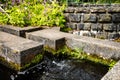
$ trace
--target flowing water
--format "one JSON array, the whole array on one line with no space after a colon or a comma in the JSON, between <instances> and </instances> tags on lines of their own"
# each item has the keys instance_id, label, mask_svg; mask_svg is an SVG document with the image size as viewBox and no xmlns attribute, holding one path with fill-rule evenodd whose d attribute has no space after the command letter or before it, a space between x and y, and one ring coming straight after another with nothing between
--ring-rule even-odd
<instances>
[{"instance_id":1,"label":"flowing water","mask_svg":"<svg viewBox=\"0 0 120 80\"><path fill-rule=\"evenodd\" d=\"M9 69L2 65L0 65L0 80L99 80L105 75L108 70L108 67L98 64L93 64L92 62L86 61L74 60L62 58L57 57L56 59L55 57L51 55L48 55L44 57L43 61L34 67L30 69L26 70L22 72L15 73L15 72Z\"/></svg>"}]
</instances>

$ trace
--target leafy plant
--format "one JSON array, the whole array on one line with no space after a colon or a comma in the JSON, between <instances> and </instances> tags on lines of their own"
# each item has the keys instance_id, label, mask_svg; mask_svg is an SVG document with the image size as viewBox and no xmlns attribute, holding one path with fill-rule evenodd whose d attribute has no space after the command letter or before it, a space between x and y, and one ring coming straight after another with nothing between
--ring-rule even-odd
<instances>
[{"instance_id":1,"label":"leafy plant","mask_svg":"<svg viewBox=\"0 0 120 80\"><path fill-rule=\"evenodd\" d=\"M42 1L44 0L37 1L39 0L26 0L22 3L24 4L16 5L12 6L12 8L7 8L6 10L10 17L8 17L2 14L0 14L1 15L0 18L1 16L0 20L1 18L2 20L1 20L0 24L6 24L7 21L7 24L11 24L12 25L24 27L25 26L30 26L28 25L33 26L58 26L63 27L65 22L65 17L64 19L63 11L65 8L65 4L61 5L60 5L55 1L54 1L51 3L45 3L44 5ZM6 18L4 19L3 19L2 18Z\"/></svg>"},{"instance_id":2,"label":"leafy plant","mask_svg":"<svg viewBox=\"0 0 120 80\"><path fill-rule=\"evenodd\" d=\"M7 24L8 22L8 16L6 14L0 13L0 24Z\"/></svg>"}]
</instances>

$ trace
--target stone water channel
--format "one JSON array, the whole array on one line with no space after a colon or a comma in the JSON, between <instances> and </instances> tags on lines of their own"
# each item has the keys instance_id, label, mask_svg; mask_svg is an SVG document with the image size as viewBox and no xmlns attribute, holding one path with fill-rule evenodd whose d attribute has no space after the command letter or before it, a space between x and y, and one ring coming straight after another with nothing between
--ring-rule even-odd
<instances>
[{"instance_id":1,"label":"stone water channel","mask_svg":"<svg viewBox=\"0 0 120 80\"><path fill-rule=\"evenodd\" d=\"M4 42L4 46L0 46L4 48L4 47L10 49L8 48L13 49L13 53L11 49L9 52L13 55L15 55L16 54L14 50L15 49L19 52L17 53L22 55L11 56L15 58L11 58L10 55L6 55L9 59L10 60L18 64L22 64L23 65L27 62L29 62L28 58L25 57L33 57L29 56L29 51L27 50L34 51L32 50L37 50L42 48L41 44L41 40L43 45L43 42L45 46L48 46L53 49L58 49L65 45L66 45L72 49L78 48L82 48L86 53L93 54L106 58L111 59L120 59L120 47L119 43L106 40L94 39L95 38L82 37L67 33L62 32L52 29L48 29L31 32L30 32L32 28L28 29L21 29L13 27L5 26L4 27L0 26L0 34L4 34L4 36L0 35L0 43ZM51 53L46 52L44 55L43 60L35 66L32 67L25 70L21 72L16 72L6 67L1 64L0 67L0 79L5 80L101 80L101 79L108 71L108 67L103 65L97 64L93 64L92 62L88 61L83 61L70 59L62 56L57 57L50 54ZM25 36L25 33L27 39L18 37L21 32L23 36ZM18 58L22 58L21 62L17 61L19 59ZM18 45L16 46L15 47L15 42ZM26 56L24 53L22 52L26 52ZM8 37L6 38L5 35L10 37ZM18 36L13 36L17 34ZM17 40L15 41L13 43L13 40ZM37 48L35 48L36 46L37 44ZM106 80L108 79L104 79L102 80ZM6 60L8 60L7 57ZM119 75L118 73L117 77ZM22 40L23 42L20 41ZM23 46L25 47L20 47ZM21 50L20 52L18 51ZM4 55L4 50L3 53ZM38 53L33 53L36 54ZM115 79L110 79L113 80ZM5 43L4 41L5 39Z\"/></svg>"},{"instance_id":2,"label":"stone water channel","mask_svg":"<svg viewBox=\"0 0 120 80\"><path fill-rule=\"evenodd\" d=\"M3 80L99 80L107 73L108 69L108 67L100 64L95 64L91 62L86 61L74 60L68 59L64 57L59 57L61 56L57 57L52 55L49 55L52 53L47 53L46 51L46 56L45 54L43 61L38 64L34 67L30 69L28 69L22 72L18 72L18 73L2 65L0 65L0 79Z\"/></svg>"}]
</instances>

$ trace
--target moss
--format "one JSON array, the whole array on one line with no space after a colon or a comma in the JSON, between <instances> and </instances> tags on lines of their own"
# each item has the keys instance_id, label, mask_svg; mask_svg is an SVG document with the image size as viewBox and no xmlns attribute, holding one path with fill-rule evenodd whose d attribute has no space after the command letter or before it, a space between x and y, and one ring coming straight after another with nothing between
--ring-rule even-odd
<instances>
[{"instance_id":1,"label":"moss","mask_svg":"<svg viewBox=\"0 0 120 80\"><path fill-rule=\"evenodd\" d=\"M11 69L16 70L14 71L18 71L25 70L25 69L37 64L42 60L43 56L43 54L40 54L36 55L34 59L29 63L28 63L21 67L21 65L20 64L16 64L16 63L10 61L9 63L5 58L0 56L0 64L1 62L4 66L5 65Z\"/></svg>"},{"instance_id":2,"label":"moss","mask_svg":"<svg viewBox=\"0 0 120 80\"><path fill-rule=\"evenodd\" d=\"M114 41L116 42L120 42L120 38L116 39Z\"/></svg>"},{"instance_id":3,"label":"moss","mask_svg":"<svg viewBox=\"0 0 120 80\"><path fill-rule=\"evenodd\" d=\"M14 70L19 71L21 67L19 66L21 65L11 62L12 61L9 62L3 57L0 56L0 64L1 62L4 66L5 65L10 68Z\"/></svg>"},{"instance_id":4,"label":"moss","mask_svg":"<svg viewBox=\"0 0 120 80\"><path fill-rule=\"evenodd\" d=\"M58 55L58 56L62 54L64 55L65 54L71 53L72 50L66 46L64 46L61 48L57 50L55 50L47 46L44 46L44 51L46 51L53 54L54 55Z\"/></svg>"},{"instance_id":5,"label":"moss","mask_svg":"<svg viewBox=\"0 0 120 80\"><path fill-rule=\"evenodd\" d=\"M35 56L34 59L31 60L31 62L26 64L22 67L21 68L20 70L24 70L30 67L39 63L43 58L43 54L39 54Z\"/></svg>"},{"instance_id":6,"label":"moss","mask_svg":"<svg viewBox=\"0 0 120 80\"><path fill-rule=\"evenodd\" d=\"M118 61L110 59L105 59L96 55L93 55L85 53L82 49L75 49L73 50L66 46L62 46L64 47L56 51L48 47L43 48L46 49L44 50L50 52L54 55L57 55L58 56L62 54L63 55L67 55L68 57L69 58L76 59L80 60L94 62L92 63L104 65L109 67L109 68L113 67L116 63Z\"/></svg>"},{"instance_id":7,"label":"moss","mask_svg":"<svg viewBox=\"0 0 120 80\"><path fill-rule=\"evenodd\" d=\"M108 66L110 68L114 66L117 62L117 60L109 59L105 59L102 57L95 55L85 53L82 49L76 49L72 52L71 52L70 56L76 59L84 60L91 61L91 62L103 65Z\"/></svg>"}]
</instances>

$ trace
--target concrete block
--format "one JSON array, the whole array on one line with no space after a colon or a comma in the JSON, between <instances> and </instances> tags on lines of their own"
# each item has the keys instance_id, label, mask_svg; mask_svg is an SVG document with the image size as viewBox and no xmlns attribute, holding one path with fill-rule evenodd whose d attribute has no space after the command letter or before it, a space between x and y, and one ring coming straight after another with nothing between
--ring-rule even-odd
<instances>
[{"instance_id":1,"label":"concrete block","mask_svg":"<svg viewBox=\"0 0 120 80\"><path fill-rule=\"evenodd\" d=\"M37 27L27 27L21 28L16 26L15 28L15 26L7 25L0 25L0 31L2 31L12 34L23 37L25 37L25 33L27 32L38 31L36 30L41 30L43 28Z\"/></svg>"},{"instance_id":2,"label":"concrete block","mask_svg":"<svg viewBox=\"0 0 120 80\"><path fill-rule=\"evenodd\" d=\"M34 32L27 33L27 38L40 42L43 41L45 44L46 45L50 47L51 48L55 49L60 48L64 45L66 44L66 45L72 49L78 48L81 49L87 53L94 54L100 56L104 58L111 59L118 59L116 60L120 59L120 47L119 43L111 41L98 39L89 37L81 36L79 36L67 33L62 32L49 29L45 29L47 30L43 30ZM58 43L56 43L54 42L58 41Z\"/></svg>"},{"instance_id":3,"label":"concrete block","mask_svg":"<svg viewBox=\"0 0 120 80\"><path fill-rule=\"evenodd\" d=\"M27 33L27 38L38 42L43 42L44 44L44 46L46 46L52 49L57 50L64 46L65 44L65 39L63 35L61 35L61 32L51 29L47 29L39 31L38 31Z\"/></svg>"},{"instance_id":4,"label":"concrete block","mask_svg":"<svg viewBox=\"0 0 120 80\"><path fill-rule=\"evenodd\" d=\"M2 57L9 63L11 62L15 64L19 65L19 69L18 69L19 71L20 67L24 67L24 65L30 63L33 58L34 60L34 57L38 54L42 52L43 48L43 44L41 43L40 43L30 40L23 38L10 34L4 32L0 32L0 57ZM16 68L15 65L14 68Z\"/></svg>"},{"instance_id":5,"label":"concrete block","mask_svg":"<svg viewBox=\"0 0 120 80\"><path fill-rule=\"evenodd\" d=\"M120 80L120 61L118 61L112 69L100 80Z\"/></svg>"},{"instance_id":6,"label":"concrete block","mask_svg":"<svg viewBox=\"0 0 120 80\"><path fill-rule=\"evenodd\" d=\"M118 59L116 60L120 59L120 47L119 43L111 41L98 39L89 37L84 37L86 36L82 37L83 36L79 37L75 37L67 38L66 43L66 45L72 49L77 49L75 48L81 49L87 53L88 53L100 56L107 59Z\"/></svg>"}]
</instances>

